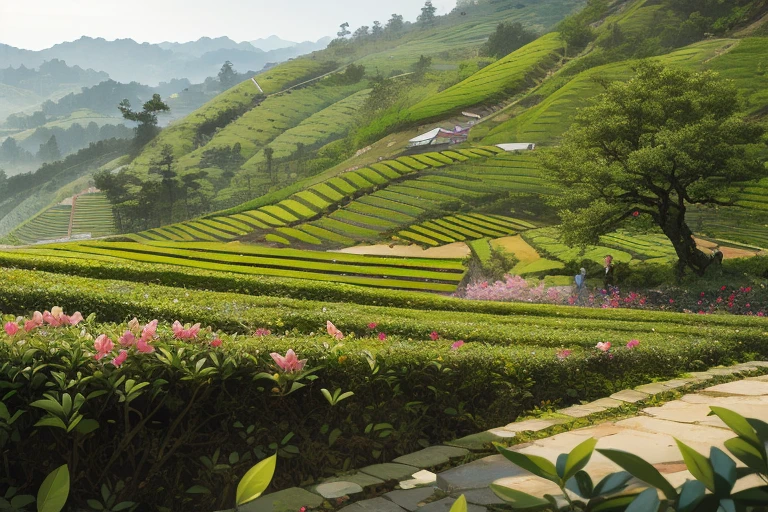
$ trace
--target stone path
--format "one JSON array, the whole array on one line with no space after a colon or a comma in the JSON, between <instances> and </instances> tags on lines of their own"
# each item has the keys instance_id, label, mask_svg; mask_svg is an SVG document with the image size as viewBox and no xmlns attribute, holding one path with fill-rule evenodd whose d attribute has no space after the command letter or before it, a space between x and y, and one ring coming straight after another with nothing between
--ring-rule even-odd
<instances>
[{"instance_id":1,"label":"stone path","mask_svg":"<svg viewBox=\"0 0 768 512\"><path fill-rule=\"evenodd\" d=\"M470 512L484 512L491 505L502 503L488 487L493 482L535 495L557 494L560 490L552 483L536 477L509 462L501 455L491 455L461 464L474 451L487 451L489 442L509 440L522 432L540 432L551 427L612 409L696 384L703 385L715 379L768 368L768 362L754 362L690 374L688 378L650 384L619 392L590 404L573 406L560 410L559 419L532 419L518 422L402 456L389 463L368 466L351 475L332 479L309 489L292 488L264 496L240 508L245 512L295 512L302 507L319 507L323 502L338 503L338 499L349 500L340 512L448 512L453 502L461 493L466 496ZM640 455L654 465L676 486L693 477L686 469L673 437L704 453L713 445L724 449L723 442L735 436L716 416L708 416L710 405L726 407L744 415L768 421L768 374L710 386L659 406L644 408L638 416L569 431L512 447L520 452L545 457L552 461L590 437L598 439L598 448L620 449ZM602 455L595 453L586 468L595 481L619 468ZM394 489L371 499L362 499L365 490ZM747 478L737 482L737 488L750 487L756 484ZM452 462L459 464L440 472L431 471Z\"/></svg>"}]
</instances>

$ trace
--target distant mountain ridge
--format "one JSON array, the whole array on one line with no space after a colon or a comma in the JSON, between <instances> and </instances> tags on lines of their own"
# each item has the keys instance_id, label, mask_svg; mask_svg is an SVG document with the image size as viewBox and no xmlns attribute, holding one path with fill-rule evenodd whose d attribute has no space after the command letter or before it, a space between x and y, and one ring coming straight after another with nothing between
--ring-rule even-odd
<instances>
[{"instance_id":1,"label":"distant mountain ridge","mask_svg":"<svg viewBox=\"0 0 768 512\"><path fill-rule=\"evenodd\" d=\"M164 42L159 44L139 43L131 39L119 39L112 41L84 36L77 40L58 44L50 48L38 51L25 50L0 43L0 68L24 66L30 68L36 68L46 61L57 59L65 61L69 66L78 66L108 73L111 78L119 82L128 83L135 81L152 86L175 79L186 78L193 82L201 82L208 77L216 75L224 61L230 60L238 71L250 69L260 70L268 63L282 62L301 55L325 48L331 38L323 38L316 42L304 42L293 46L265 51L257 48L248 42L238 43L227 37L211 38L205 37L193 42L183 43ZM278 44L275 39L267 38L273 44Z\"/></svg>"}]
</instances>

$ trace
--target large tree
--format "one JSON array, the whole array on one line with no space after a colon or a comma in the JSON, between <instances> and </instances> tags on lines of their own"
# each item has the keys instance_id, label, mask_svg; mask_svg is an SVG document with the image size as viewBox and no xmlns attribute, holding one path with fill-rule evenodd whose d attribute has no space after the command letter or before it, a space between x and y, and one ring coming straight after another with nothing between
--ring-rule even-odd
<instances>
[{"instance_id":1,"label":"large tree","mask_svg":"<svg viewBox=\"0 0 768 512\"><path fill-rule=\"evenodd\" d=\"M745 121L739 114L740 105L737 91L733 84L708 71L697 73L664 67L656 63L644 62L637 67L635 77L629 81L604 84L606 90L593 105L580 111L561 144L545 157L545 165L554 180L563 187L563 193L554 195L552 203L560 209L562 238L568 245L582 245L598 242L599 236L632 222L650 221L669 238L677 254L679 275L689 268L701 276L714 258L698 248L686 220L686 210L689 205L733 205L733 184L762 177L767 171L758 156L763 130L759 125Z\"/></svg>"},{"instance_id":2,"label":"large tree","mask_svg":"<svg viewBox=\"0 0 768 512\"><path fill-rule=\"evenodd\" d=\"M133 111L129 100L125 99L119 104L118 109L125 119L139 123L136 133L136 139L137 145L142 146L151 140L157 133L157 113L171 110L169 106L163 102L159 94L154 94L151 100L145 102L141 111Z\"/></svg>"},{"instance_id":3,"label":"large tree","mask_svg":"<svg viewBox=\"0 0 768 512\"><path fill-rule=\"evenodd\" d=\"M236 85L238 80L237 72L234 70L232 62L231 63L228 59L222 66L218 74L218 76L221 86L222 91L225 91Z\"/></svg>"},{"instance_id":4,"label":"large tree","mask_svg":"<svg viewBox=\"0 0 768 512\"><path fill-rule=\"evenodd\" d=\"M417 19L423 26L428 26L433 25L436 19L435 15L437 8L433 4L431 0L426 0L424 7L421 8L421 13Z\"/></svg>"}]
</instances>

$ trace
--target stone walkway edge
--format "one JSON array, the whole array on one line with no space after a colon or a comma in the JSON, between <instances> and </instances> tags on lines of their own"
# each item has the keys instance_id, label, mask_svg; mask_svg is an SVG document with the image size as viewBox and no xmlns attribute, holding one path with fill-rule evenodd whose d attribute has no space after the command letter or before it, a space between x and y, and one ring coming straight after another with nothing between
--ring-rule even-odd
<instances>
[{"instance_id":1,"label":"stone walkway edge","mask_svg":"<svg viewBox=\"0 0 768 512\"><path fill-rule=\"evenodd\" d=\"M552 419L527 419L430 447L397 458L390 462L366 466L352 474L326 479L322 483L306 488L293 487L265 495L239 508L242 512L297 512L303 507L313 508L321 506L325 502L340 506L348 500L352 503L340 508L340 512L447 512L460 493L465 495L469 504L469 512L487 512L486 506L502 503L486 485L498 478L510 477L509 466L495 476L495 466L503 466L502 455L491 455L466 464L451 467L437 474L429 470L466 458L473 452L486 452L492 442L510 443L519 433L540 433L557 425L566 425L581 419L596 418L620 407L694 387L699 388L716 379L721 380L756 372L762 374L768 373L768 361L754 361L726 367L712 368L708 371L687 373L688 377L652 383L621 391L584 405L575 405L556 411L560 418ZM354 497L362 497L364 492L381 487L395 488L377 497L356 502ZM514 478L528 479L530 474L517 474ZM527 445L519 445L524 452ZM552 492L543 488L542 492Z\"/></svg>"}]
</instances>

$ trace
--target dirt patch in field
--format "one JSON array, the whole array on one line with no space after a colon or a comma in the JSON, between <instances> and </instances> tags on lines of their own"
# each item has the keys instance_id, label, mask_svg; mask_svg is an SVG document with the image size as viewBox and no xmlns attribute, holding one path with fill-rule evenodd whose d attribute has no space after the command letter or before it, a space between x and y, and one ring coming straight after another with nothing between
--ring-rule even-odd
<instances>
[{"instance_id":1,"label":"dirt patch in field","mask_svg":"<svg viewBox=\"0 0 768 512\"><path fill-rule=\"evenodd\" d=\"M714 252L715 249L719 249L723 254L724 259L742 258L755 256L759 253L753 250L723 246L719 246L718 243L711 241L698 238L695 238L697 246Z\"/></svg>"},{"instance_id":2,"label":"dirt patch in field","mask_svg":"<svg viewBox=\"0 0 768 512\"><path fill-rule=\"evenodd\" d=\"M424 249L417 245L395 245L391 246L384 244L351 247L331 252L338 252L352 254L358 254L382 256L412 257L431 258L454 258L461 259L469 256L471 251L465 243L461 242L456 242L446 245L432 248Z\"/></svg>"},{"instance_id":3,"label":"dirt patch in field","mask_svg":"<svg viewBox=\"0 0 768 512\"><path fill-rule=\"evenodd\" d=\"M515 235L491 240L492 246L501 248L515 255L516 258L522 263L528 263L539 260L541 257L533 247L529 244L519 235Z\"/></svg>"}]
</instances>

